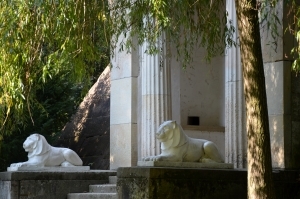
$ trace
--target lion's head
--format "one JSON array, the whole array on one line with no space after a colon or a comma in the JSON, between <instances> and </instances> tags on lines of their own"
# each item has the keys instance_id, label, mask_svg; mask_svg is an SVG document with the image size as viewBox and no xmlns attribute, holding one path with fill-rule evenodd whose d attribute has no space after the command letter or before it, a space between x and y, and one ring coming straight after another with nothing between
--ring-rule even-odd
<instances>
[{"instance_id":1,"label":"lion's head","mask_svg":"<svg viewBox=\"0 0 300 199\"><path fill-rule=\"evenodd\" d=\"M162 142L161 147L161 149L167 149L171 147L175 147L180 146L186 143L187 142L187 138L182 129L181 126L176 123L176 121L174 121L168 120L170 121L166 121L161 124L156 134L156 138L161 142Z\"/></svg>"},{"instance_id":2,"label":"lion's head","mask_svg":"<svg viewBox=\"0 0 300 199\"><path fill-rule=\"evenodd\" d=\"M25 140L23 144L23 148L24 148L27 153L28 151L28 156L29 158L34 156L43 154L50 150L51 147L43 136L39 134L32 134Z\"/></svg>"}]
</instances>

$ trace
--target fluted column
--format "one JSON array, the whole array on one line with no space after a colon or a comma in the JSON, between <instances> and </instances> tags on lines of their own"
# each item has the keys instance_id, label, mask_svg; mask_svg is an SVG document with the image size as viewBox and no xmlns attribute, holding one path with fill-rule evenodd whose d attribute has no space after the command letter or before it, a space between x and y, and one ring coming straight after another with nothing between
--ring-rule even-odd
<instances>
[{"instance_id":1,"label":"fluted column","mask_svg":"<svg viewBox=\"0 0 300 199\"><path fill-rule=\"evenodd\" d=\"M243 89L243 82L241 62L240 53L239 47L233 47L228 49L226 54L225 61L226 66L225 71L225 80L226 84L225 89L225 151L225 161L228 163L233 163L235 168L246 168L247 158L246 119L245 121L245 109ZM234 0L226 0L226 8L228 12L228 17L232 20L232 24L237 27L237 23L235 5ZM234 39L236 40L238 33L236 28Z\"/></svg>"},{"instance_id":2,"label":"fluted column","mask_svg":"<svg viewBox=\"0 0 300 199\"><path fill-rule=\"evenodd\" d=\"M155 133L160 125L163 121L171 119L171 107L170 84L170 70L169 65L167 61L166 54L166 42L164 37L162 37L158 40L157 45L160 51L158 55L150 55L145 52L147 48L147 43L145 42L140 48L140 67L142 80L141 83L142 104L141 109L141 117L140 148L140 156L143 157L160 154L160 146L159 142L155 139Z\"/></svg>"}]
</instances>

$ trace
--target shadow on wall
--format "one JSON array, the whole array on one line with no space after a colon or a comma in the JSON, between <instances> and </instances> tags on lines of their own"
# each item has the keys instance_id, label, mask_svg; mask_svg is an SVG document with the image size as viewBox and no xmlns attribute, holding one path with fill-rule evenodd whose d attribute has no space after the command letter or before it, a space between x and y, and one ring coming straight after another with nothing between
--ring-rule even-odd
<instances>
[{"instance_id":1,"label":"shadow on wall","mask_svg":"<svg viewBox=\"0 0 300 199\"><path fill-rule=\"evenodd\" d=\"M67 123L58 139L54 144L54 146L61 147L67 147L75 151L82 158L84 166L89 166L93 169L98 169L105 170L109 169L110 139L110 67L108 66L103 72L85 97L83 101L80 105L75 115L72 116L71 121Z\"/></svg>"}]
</instances>

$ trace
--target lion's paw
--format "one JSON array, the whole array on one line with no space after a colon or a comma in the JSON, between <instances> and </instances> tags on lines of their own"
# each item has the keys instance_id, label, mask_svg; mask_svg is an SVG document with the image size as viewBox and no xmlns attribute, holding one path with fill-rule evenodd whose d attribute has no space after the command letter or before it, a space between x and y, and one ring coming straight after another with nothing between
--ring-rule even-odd
<instances>
[{"instance_id":1,"label":"lion's paw","mask_svg":"<svg viewBox=\"0 0 300 199\"><path fill-rule=\"evenodd\" d=\"M150 157L146 157L141 160L145 161L162 161L163 159L163 157L161 156L148 156Z\"/></svg>"},{"instance_id":2,"label":"lion's paw","mask_svg":"<svg viewBox=\"0 0 300 199\"><path fill-rule=\"evenodd\" d=\"M24 166L23 163L14 163L9 166L11 167L20 167Z\"/></svg>"},{"instance_id":3,"label":"lion's paw","mask_svg":"<svg viewBox=\"0 0 300 199\"><path fill-rule=\"evenodd\" d=\"M164 159L160 156L156 156L152 158L152 161L162 161Z\"/></svg>"}]
</instances>

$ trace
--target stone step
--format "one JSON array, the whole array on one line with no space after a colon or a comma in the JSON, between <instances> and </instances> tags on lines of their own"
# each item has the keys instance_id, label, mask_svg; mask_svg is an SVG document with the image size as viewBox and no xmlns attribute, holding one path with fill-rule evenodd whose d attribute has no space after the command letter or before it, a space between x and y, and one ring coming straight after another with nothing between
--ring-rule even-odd
<instances>
[{"instance_id":1,"label":"stone step","mask_svg":"<svg viewBox=\"0 0 300 199\"><path fill-rule=\"evenodd\" d=\"M116 184L102 184L100 185L90 185L89 188L89 192L94 193L116 193Z\"/></svg>"},{"instance_id":2,"label":"stone step","mask_svg":"<svg viewBox=\"0 0 300 199\"><path fill-rule=\"evenodd\" d=\"M68 195L67 199L118 199L117 193L72 193L68 194Z\"/></svg>"},{"instance_id":3,"label":"stone step","mask_svg":"<svg viewBox=\"0 0 300 199\"><path fill-rule=\"evenodd\" d=\"M109 184L116 184L117 182L117 176L109 176Z\"/></svg>"}]
</instances>

